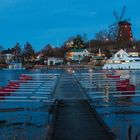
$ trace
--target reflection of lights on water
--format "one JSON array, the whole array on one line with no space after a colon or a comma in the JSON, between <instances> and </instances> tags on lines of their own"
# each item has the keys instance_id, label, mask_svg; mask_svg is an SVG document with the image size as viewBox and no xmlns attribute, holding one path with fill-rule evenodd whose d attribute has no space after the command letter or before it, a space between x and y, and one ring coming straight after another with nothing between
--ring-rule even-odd
<instances>
[{"instance_id":1,"label":"reflection of lights on water","mask_svg":"<svg viewBox=\"0 0 140 140\"><path fill-rule=\"evenodd\" d=\"M76 71L71 68L70 68L66 70L67 72L72 73L74 74L75 72Z\"/></svg>"},{"instance_id":2,"label":"reflection of lights on water","mask_svg":"<svg viewBox=\"0 0 140 140\"><path fill-rule=\"evenodd\" d=\"M109 87L107 83L106 83L105 87L104 85L103 93L106 97L104 99L105 102L109 102Z\"/></svg>"},{"instance_id":3,"label":"reflection of lights on water","mask_svg":"<svg viewBox=\"0 0 140 140\"><path fill-rule=\"evenodd\" d=\"M72 72L73 73L75 73L74 69Z\"/></svg>"},{"instance_id":4,"label":"reflection of lights on water","mask_svg":"<svg viewBox=\"0 0 140 140\"><path fill-rule=\"evenodd\" d=\"M91 73L94 71L91 69L87 70Z\"/></svg>"},{"instance_id":5,"label":"reflection of lights on water","mask_svg":"<svg viewBox=\"0 0 140 140\"><path fill-rule=\"evenodd\" d=\"M73 70L70 68L69 68L65 71L70 72Z\"/></svg>"},{"instance_id":6,"label":"reflection of lights on water","mask_svg":"<svg viewBox=\"0 0 140 140\"><path fill-rule=\"evenodd\" d=\"M89 77L91 83L92 81L92 74L93 70L91 69L87 70L89 71Z\"/></svg>"}]
</instances>

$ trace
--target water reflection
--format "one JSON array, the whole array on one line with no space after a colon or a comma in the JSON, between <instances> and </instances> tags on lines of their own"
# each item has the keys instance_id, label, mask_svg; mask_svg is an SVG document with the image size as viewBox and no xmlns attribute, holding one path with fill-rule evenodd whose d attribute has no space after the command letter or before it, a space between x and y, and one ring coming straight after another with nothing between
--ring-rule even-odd
<instances>
[{"instance_id":1,"label":"water reflection","mask_svg":"<svg viewBox=\"0 0 140 140\"><path fill-rule=\"evenodd\" d=\"M47 75L44 73L49 73L45 71L21 71L2 71L4 70L0 71L0 79L4 80L0 83L1 87L2 86L8 87L10 89L14 87L16 91L11 91L10 94L3 96L0 102L0 140L12 140L10 139L19 140L45 140L46 138L48 127L52 117L49 111L54 101L51 94L52 94L57 81L57 76L52 75ZM13 83L17 83L12 81L10 85L9 79L10 80L18 80L19 86L17 89ZM24 75L22 74L30 74L31 76ZM50 72L54 74L55 71ZM38 73L44 74L46 75L41 75ZM2 95L2 90L0 94ZM9 91L7 92L5 93L9 93ZM33 77L31 78L28 77ZM3 93L5 92L4 90Z\"/></svg>"},{"instance_id":2,"label":"water reflection","mask_svg":"<svg viewBox=\"0 0 140 140\"><path fill-rule=\"evenodd\" d=\"M140 119L139 121L140 115L140 71L136 70L131 71L127 70L120 70L114 71L95 71L84 74L84 73L80 75L80 80L79 82L85 89L87 93L87 95L91 98L92 102L92 103L104 120L115 134L117 135L119 140L125 140L129 139L133 140L140 139ZM124 86L118 86L117 84L125 79L129 79L128 83L123 87ZM92 85L88 86L88 83L92 83ZM120 78L114 76L120 75ZM92 74L92 78L88 77ZM105 75L113 75L109 77ZM79 76L77 73L76 77L78 77Z\"/></svg>"}]
</instances>

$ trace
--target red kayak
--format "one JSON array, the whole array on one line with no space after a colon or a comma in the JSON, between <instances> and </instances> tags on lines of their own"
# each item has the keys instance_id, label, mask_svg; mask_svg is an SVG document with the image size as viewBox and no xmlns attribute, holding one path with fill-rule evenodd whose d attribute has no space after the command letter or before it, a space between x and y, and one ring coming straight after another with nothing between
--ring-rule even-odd
<instances>
[{"instance_id":1,"label":"red kayak","mask_svg":"<svg viewBox=\"0 0 140 140\"><path fill-rule=\"evenodd\" d=\"M23 74L22 75L21 73L20 78L24 78L28 80L32 80L32 76L27 75Z\"/></svg>"},{"instance_id":2,"label":"red kayak","mask_svg":"<svg viewBox=\"0 0 140 140\"><path fill-rule=\"evenodd\" d=\"M116 87L118 91L128 91L128 93L125 92L125 94L134 94L135 92L135 85L131 84L129 80L130 79L124 79L126 80L117 81ZM131 93L131 91L132 91L132 92Z\"/></svg>"},{"instance_id":3,"label":"red kayak","mask_svg":"<svg viewBox=\"0 0 140 140\"><path fill-rule=\"evenodd\" d=\"M109 78L116 78L114 79L119 78L120 78L120 75L111 75L107 74L106 77Z\"/></svg>"},{"instance_id":4,"label":"red kayak","mask_svg":"<svg viewBox=\"0 0 140 140\"><path fill-rule=\"evenodd\" d=\"M14 82L10 81L8 84L9 88L11 86L15 87L19 87L20 83L18 82Z\"/></svg>"},{"instance_id":5,"label":"red kayak","mask_svg":"<svg viewBox=\"0 0 140 140\"><path fill-rule=\"evenodd\" d=\"M0 88L0 96L6 96L10 95L10 91L6 91L4 87Z\"/></svg>"}]
</instances>

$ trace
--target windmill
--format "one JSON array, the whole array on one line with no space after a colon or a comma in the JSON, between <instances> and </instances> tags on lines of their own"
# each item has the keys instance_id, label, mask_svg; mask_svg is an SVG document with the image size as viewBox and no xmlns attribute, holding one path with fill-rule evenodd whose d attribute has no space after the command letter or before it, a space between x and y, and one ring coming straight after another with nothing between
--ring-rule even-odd
<instances>
[{"instance_id":1,"label":"windmill","mask_svg":"<svg viewBox=\"0 0 140 140\"><path fill-rule=\"evenodd\" d=\"M118 39L116 40L122 42L125 41L133 41L133 36L131 27L131 23L128 21L131 19L124 19L124 16L126 11L126 7L124 6L120 16L118 15L116 11L113 11L113 14L116 20L116 21L113 25L109 26L110 30L110 35L114 36L115 39Z\"/></svg>"}]
</instances>

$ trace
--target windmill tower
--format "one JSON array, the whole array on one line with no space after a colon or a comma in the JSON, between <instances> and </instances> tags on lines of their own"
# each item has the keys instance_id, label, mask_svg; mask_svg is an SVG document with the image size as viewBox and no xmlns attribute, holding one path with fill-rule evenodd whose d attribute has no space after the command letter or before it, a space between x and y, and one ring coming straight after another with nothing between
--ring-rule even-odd
<instances>
[{"instance_id":1,"label":"windmill tower","mask_svg":"<svg viewBox=\"0 0 140 140\"><path fill-rule=\"evenodd\" d=\"M129 41L133 41L133 36L132 32L131 23L128 21L131 19L124 19L124 16L126 11L126 7L123 7L123 9L120 16L117 16L119 15L115 12L117 11L113 11L113 14L116 20L116 22L112 25L110 27L115 33L116 38L118 42Z\"/></svg>"}]
</instances>

